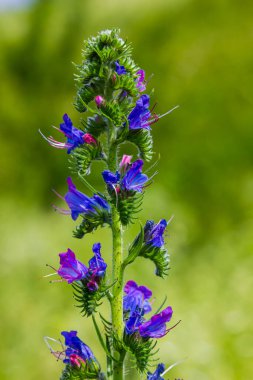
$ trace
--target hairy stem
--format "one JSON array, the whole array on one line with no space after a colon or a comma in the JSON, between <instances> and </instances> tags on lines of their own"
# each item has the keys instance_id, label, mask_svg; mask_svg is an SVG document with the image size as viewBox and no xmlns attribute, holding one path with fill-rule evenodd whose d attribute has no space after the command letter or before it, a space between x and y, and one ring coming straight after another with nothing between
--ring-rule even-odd
<instances>
[{"instance_id":1,"label":"hairy stem","mask_svg":"<svg viewBox=\"0 0 253 380\"><path fill-rule=\"evenodd\" d=\"M122 292L123 284L123 269L122 265L123 259L122 228L118 211L117 212L117 207L113 205L112 208L112 223L111 227L112 231L113 246L112 267L112 282L116 282L113 288L111 303L111 310L112 322L113 330L117 340L120 342L122 341L124 327L123 322L123 296ZM123 371L123 366L125 354L125 351L119 347L114 347L113 356L118 360L113 362L113 380L123 380L124 376ZM112 144L110 148L109 158L108 166L110 170L115 171L117 166L117 158L116 147Z\"/></svg>"}]
</instances>

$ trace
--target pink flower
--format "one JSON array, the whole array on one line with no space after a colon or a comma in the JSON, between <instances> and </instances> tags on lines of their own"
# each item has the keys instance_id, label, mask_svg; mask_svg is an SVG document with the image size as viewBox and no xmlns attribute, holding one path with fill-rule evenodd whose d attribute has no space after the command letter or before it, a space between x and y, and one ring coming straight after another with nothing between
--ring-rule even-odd
<instances>
[{"instance_id":1,"label":"pink flower","mask_svg":"<svg viewBox=\"0 0 253 380\"><path fill-rule=\"evenodd\" d=\"M97 95L95 98L95 102L98 108L99 108L103 105L105 104L105 100L101 95Z\"/></svg>"},{"instance_id":2,"label":"pink flower","mask_svg":"<svg viewBox=\"0 0 253 380\"><path fill-rule=\"evenodd\" d=\"M85 143L90 144L97 144L97 142L95 138L90 134L89 133L85 133L83 136L83 139Z\"/></svg>"}]
</instances>

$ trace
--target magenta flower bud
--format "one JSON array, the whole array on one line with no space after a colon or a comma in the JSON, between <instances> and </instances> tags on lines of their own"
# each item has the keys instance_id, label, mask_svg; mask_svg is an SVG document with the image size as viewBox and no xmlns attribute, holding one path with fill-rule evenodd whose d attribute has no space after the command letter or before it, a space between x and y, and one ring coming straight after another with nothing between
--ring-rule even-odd
<instances>
[{"instance_id":1,"label":"magenta flower bud","mask_svg":"<svg viewBox=\"0 0 253 380\"><path fill-rule=\"evenodd\" d=\"M122 170L123 168L124 173L125 172L127 168L131 163L132 156L128 155L123 155L122 159L119 165Z\"/></svg>"},{"instance_id":2,"label":"magenta flower bud","mask_svg":"<svg viewBox=\"0 0 253 380\"><path fill-rule=\"evenodd\" d=\"M95 102L98 108L99 108L103 105L105 104L105 100L101 95L97 95L95 98Z\"/></svg>"},{"instance_id":3,"label":"magenta flower bud","mask_svg":"<svg viewBox=\"0 0 253 380\"><path fill-rule=\"evenodd\" d=\"M97 144L97 142L95 138L90 134L89 133L85 133L83 137L84 142L88 144Z\"/></svg>"}]
</instances>

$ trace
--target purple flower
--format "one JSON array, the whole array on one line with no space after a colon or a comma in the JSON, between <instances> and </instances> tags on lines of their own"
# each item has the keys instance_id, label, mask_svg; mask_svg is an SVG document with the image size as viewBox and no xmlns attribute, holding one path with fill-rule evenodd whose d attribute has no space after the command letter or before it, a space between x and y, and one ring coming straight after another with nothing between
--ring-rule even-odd
<instances>
[{"instance_id":1,"label":"purple flower","mask_svg":"<svg viewBox=\"0 0 253 380\"><path fill-rule=\"evenodd\" d=\"M163 219L158 222L160 223L155 224L154 221L150 220L147 221L144 228L144 240L146 244L151 245L154 247L158 247L159 248L163 246L164 244L163 234L164 234L166 228L168 223L165 219Z\"/></svg>"},{"instance_id":2,"label":"purple flower","mask_svg":"<svg viewBox=\"0 0 253 380\"><path fill-rule=\"evenodd\" d=\"M69 284L73 282L73 281L77 281L85 278L89 269L86 266L76 259L74 252L68 248L67 252L59 254L60 258L60 267L57 272L62 278L66 280Z\"/></svg>"},{"instance_id":3,"label":"purple flower","mask_svg":"<svg viewBox=\"0 0 253 380\"><path fill-rule=\"evenodd\" d=\"M148 313L152 310L151 306L148 300L150 299L152 295L152 291L146 287L144 286L139 286L133 281L128 281L125 286L124 289L125 294L126 294L123 299L123 304L124 312L128 312L132 313L138 308L143 310L144 314Z\"/></svg>"},{"instance_id":4,"label":"purple flower","mask_svg":"<svg viewBox=\"0 0 253 380\"><path fill-rule=\"evenodd\" d=\"M96 194L90 198L88 196L77 190L70 177L68 177L67 181L69 190L64 197L64 198L70 209L71 215L73 220L76 220L80 214L96 214L100 211L105 212L103 211L109 212L110 208L109 204L102 198ZM66 214L69 211L65 211Z\"/></svg>"},{"instance_id":5,"label":"purple flower","mask_svg":"<svg viewBox=\"0 0 253 380\"><path fill-rule=\"evenodd\" d=\"M150 123L147 121L149 120L151 116L151 112L149 110L149 96L145 94L144 94L137 100L136 105L131 112L128 117L129 124L129 128L130 130L141 129L150 129Z\"/></svg>"},{"instance_id":6,"label":"purple flower","mask_svg":"<svg viewBox=\"0 0 253 380\"><path fill-rule=\"evenodd\" d=\"M141 70L137 71L138 78L137 80L136 87L140 90L138 91L142 92L146 90L145 77L145 72L144 70Z\"/></svg>"},{"instance_id":7,"label":"purple flower","mask_svg":"<svg viewBox=\"0 0 253 380\"><path fill-rule=\"evenodd\" d=\"M107 266L101 255L101 244L99 243L94 243L92 249L94 253L94 255L92 259L90 259L89 264L89 270L93 272L96 276L100 277L104 276Z\"/></svg>"},{"instance_id":8,"label":"purple flower","mask_svg":"<svg viewBox=\"0 0 253 380\"><path fill-rule=\"evenodd\" d=\"M41 133L42 136L48 141L51 146L61 149L67 149L68 154L77 147L82 145L86 143L87 144L96 143L96 141L91 135L87 134L80 130L74 127L71 120L67 114L63 114L63 120L64 122L60 124L60 128L55 128L64 134L68 141L64 142L59 142L55 140L51 135L47 138ZM89 138L89 137L89 136L93 138Z\"/></svg>"},{"instance_id":9,"label":"purple flower","mask_svg":"<svg viewBox=\"0 0 253 380\"><path fill-rule=\"evenodd\" d=\"M86 266L76 259L75 254L70 249L65 253L59 254L60 258L60 267L57 273L65 280L69 283L80 280L84 281L89 290L92 292L96 291L99 287L100 279L104 276L107 266L101 255L101 243L95 243L92 248L94 255L89 261L89 267L87 268Z\"/></svg>"},{"instance_id":10,"label":"purple flower","mask_svg":"<svg viewBox=\"0 0 253 380\"><path fill-rule=\"evenodd\" d=\"M159 375L163 375L162 374L165 370L165 365L163 363L159 363L161 364L158 364L156 369L154 373L153 374L149 372L147 374L147 380L165 380Z\"/></svg>"},{"instance_id":11,"label":"purple flower","mask_svg":"<svg viewBox=\"0 0 253 380\"><path fill-rule=\"evenodd\" d=\"M99 108L103 105L105 104L105 100L101 95L97 95L95 98L95 102L98 108Z\"/></svg>"},{"instance_id":12,"label":"purple flower","mask_svg":"<svg viewBox=\"0 0 253 380\"><path fill-rule=\"evenodd\" d=\"M125 322L125 330L126 334L130 335L138 331L139 328L143 322L144 318L143 319L144 310L137 307L133 312L131 312L128 318Z\"/></svg>"},{"instance_id":13,"label":"purple flower","mask_svg":"<svg viewBox=\"0 0 253 380\"><path fill-rule=\"evenodd\" d=\"M169 306L160 313L153 316L152 316L150 320L145 322L139 327L139 331L140 335L144 338L159 338L164 336L169 330L166 329L166 322L169 322L172 316L173 312L171 307Z\"/></svg>"},{"instance_id":14,"label":"purple flower","mask_svg":"<svg viewBox=\"0 0 253 380\"><path fill-rule=\"evenodd\" d=\"M128 169L126 173L121 182L121 188L124 190L133 190L138 192L142 192L143 187L146 182L148 181L148 177L144 174L141 173L141 172L143 165L143 160L139 159L132 163L132 164Z\"/></svg>"},{"instance_id":15,"label":"purple flower","mask_svg":"<svg viewBox=\"0 0 253 380\"><path fill-rule=\"evenodd\" d=\"M127 72L124 66L119 64L119 61L116 61L115 64L115 70L118 75L126 74Z\"/></svg>"},{"instance_id":16,"label":"purple flower","mask_svg":"<svg viewBox=\"0 0 253 380\"><path fill-rule=\"evenodd\" d=\"M102 174L104 180L110 189L114 188L117 192L124 191L133 191L142 192L144 184L150 179L146 175L141 173L143 162L140 158L131 164L125 165L122 171L123 179L119 172L113 173L108 170L103 171ZM124 169L127 171L124 173Z\"/></svg>"},{"instance_id":17,"label":"purple flower","mask_svg":"<svg viewBox=\"0 0 253 380\"><path fill-rule=\"evenodd\" d=\"M63 331L62 330L61 335L63 335L65 339L65 344L67 348L65 352L66 358L64 359L64 363L67 363L77 365L79 368L81 365L81 363L94 362L92 361L96 362L96 360L93 353L89 347L77 337L77 331L73 331L67 332L68 331Z\"/></svg>"}]
</instances>

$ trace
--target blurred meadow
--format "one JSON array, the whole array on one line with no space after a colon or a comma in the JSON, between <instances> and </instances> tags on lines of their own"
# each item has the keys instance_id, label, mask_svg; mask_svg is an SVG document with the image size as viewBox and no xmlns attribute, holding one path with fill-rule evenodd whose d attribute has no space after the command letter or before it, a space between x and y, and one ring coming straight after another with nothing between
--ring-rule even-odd
<instances>
[{"instance_id":1,"label":"blurred meadow","mask_svg":"<svg viewBox=\"0 0 253 380\"><path fill-rule=\"evenodd\" d=\"M1 292L0 301L2 322L0 380L58 379L63 366L52 357L43 341L44 335L59 338L61 330L77 329L81 338L91 346L96 356L101 359L102 352L89 320L82 318L74 307L70 287L62 283L50 284L43 276L49 273L46 263L58 266L58 253L71 247L85 263L90 258L92 242L101 241L103 256L110 261L110 232L106 227L79 241L71 237L75 224L71 219L53 212L51 204L60 202L51 189L64 194L66 190L67 162L66 152L52 149L38 134L40 128L46 136L51 134L51 125L59 125L62 115L67 111L77 127L81 117L72 106L75 93L72 62L80 63L83 40L103 29L117 27L121 29L122 37L132 41L134 59L151 77L148 90L155 89L152 101L158 103L156 110L161 114L177 104L181 107L153 126L156 159L160 152L159 171L152 186L147 189L141 220L175 217L168 229L167 246L171 254L171 271L166 281L155 278L152 262L138 261L126 272L126 279L134 278L137 282L152 287L157 307L166 293L174 311L173 323L181 319L180 325L159 342L161 360L168 366L181 359L186 360L166 375L166 379L181 378L185 380L228 380L253 379L253 329L252 325L253 257L253 99L252 95L253 81L253 2L246 0L242 3L237 0L158 0L154 1L130 0L123 2L112 0L44 0L12 4L0 0L0 63L1 187ZM90 181L102 190L101 166L96 164ZM131 242L138 230L138 226L126 230L125 248ZM128 378L134 378L130 370Z\"/></svg>"}]
</instances>

